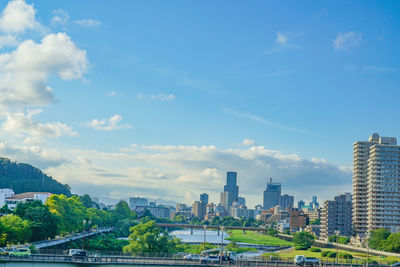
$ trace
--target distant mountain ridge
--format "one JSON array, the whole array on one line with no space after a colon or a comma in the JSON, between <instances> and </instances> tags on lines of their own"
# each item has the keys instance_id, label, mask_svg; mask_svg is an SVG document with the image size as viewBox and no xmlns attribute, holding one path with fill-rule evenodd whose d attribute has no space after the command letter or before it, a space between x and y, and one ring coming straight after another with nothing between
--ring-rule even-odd
<instances>
[{"instance_id":1,"label":"distant mountain ridge","mask_svg":"<svg viewBox=\"0 0 400 267\"><path fill-rule=\"evenodd\" d=\"M0 188L9 188L13 189L15 193L30 192L49 192L55 194L63 194L69 196L71 195L70 189L68 185L64 185L60 183L51 177L47 175L37 168L25 163L14 162L7 158L0 157Z\"/></svg>"}]
</instances>

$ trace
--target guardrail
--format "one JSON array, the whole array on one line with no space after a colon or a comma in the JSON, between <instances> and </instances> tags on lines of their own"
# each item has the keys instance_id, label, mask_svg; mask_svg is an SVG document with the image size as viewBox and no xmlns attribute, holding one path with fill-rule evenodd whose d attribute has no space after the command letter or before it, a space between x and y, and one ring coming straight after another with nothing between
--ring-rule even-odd
<instances>
[{"instance_id":1,"label":"guardrail","mask_svg":"<svg viewBox=\"0 0 400 267\"><path fill-rule=\"evenodd\" d=\"M292 261L274 261L252 260L228 261L208 261L200 260L192 261L180 258L152 257L153 258L139 257L117 256L105 256L97 257L93 256L89 257L74 257L63 255L32 254L31 256L20 257L0 255L0 262L31 262L54 263L83 263L104 265L109 264L119 264L124 265L128 264L135 265L155 265L178 266L219 266L256 267L289 267L298 266ZM387 265L359 264L345 263L321 262L318 264L308 265L311 267L331 267L335 266L346 267L362 267L366 266L370 267L377 266L382 267Z\"/></svg>"}]
</instances>

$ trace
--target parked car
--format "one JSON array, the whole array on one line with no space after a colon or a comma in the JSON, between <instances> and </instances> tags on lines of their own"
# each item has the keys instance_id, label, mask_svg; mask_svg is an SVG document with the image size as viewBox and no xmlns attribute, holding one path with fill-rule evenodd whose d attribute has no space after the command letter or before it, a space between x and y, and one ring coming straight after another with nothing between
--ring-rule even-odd
<instances>
[{"instance_id":1,"label":"parked car","mask_svg":"<svg viewBox=\"0 0 400 267\"><path fill-rule=\"evenodd\" d=\"M220 261L220 257L219 256L209 255L211 256L202 257L200 260L201 263L218 263Z\"/></svg>"},{"instance_id":2,"label":"parked car","mask_svg":"<svg viewBox=\"0 0 400 267\"><path fill-rule=\"evenodd\" d=\"M320 260L314 257L307 257L303 255L296 255L294 259L294 263L298 265L304 265L302 266L309 265L319 265Z\"/></svg>"},{"instance_id":3,"label":"parked car","mask_svg":"<svg viewBox=\"0 0 400 267\"><path fill-rule=\"evenodd\" d=\"M9 255L9 251L7 251L3 248L0 248L0 257L1 255L5 256Z\"/></svg>"},{"instance_id":4,"label":"parked car","mask_svg":"<svg viewBox=\"0 0 400 267\"><path fill-rule=\"evenodd\" d=\"M9 252L9 256L16 257L27 257L31 256L31 251L27 248L19 248L13 251Z\"/></svg>"},{"instance_id":5,"label":"parked car","mask_svg":"<svg viewBox=\"0 0 400 267\"><path fill-rule=\"evenodd\" d=\"M185 260L193 261L197 261L201 259L201 257L199 255L195 254L189 254L185 256L184 257Z\"/></svg>"},{"instance_id":6,"label":"parked car","mask_svg":"<svg viewBox=\"0 0 400 267\"><path fill-rule=\"evenodd\" d=\"M83 258L87 258L88 254L87 255L87 251L80 249L70 249L69 252L69 256L73 258L78 258L82 259Z\"/></svg>"}]
</instances>

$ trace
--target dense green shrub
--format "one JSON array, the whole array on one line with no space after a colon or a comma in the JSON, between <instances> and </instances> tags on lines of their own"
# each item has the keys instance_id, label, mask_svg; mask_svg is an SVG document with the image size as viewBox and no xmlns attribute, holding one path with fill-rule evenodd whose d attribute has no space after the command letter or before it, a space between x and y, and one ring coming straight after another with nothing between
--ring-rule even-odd
<instances>
[{"instance_id":1,"label":"dense green shrub","mask_svg":"<svg viewBox=\"0 0 400 267\"><path fill-rule=\"evenodd\" d=\"M309 249L311 252L321 252L321 249L319 248L313 247Z\"/></svg>"}]
</instances>

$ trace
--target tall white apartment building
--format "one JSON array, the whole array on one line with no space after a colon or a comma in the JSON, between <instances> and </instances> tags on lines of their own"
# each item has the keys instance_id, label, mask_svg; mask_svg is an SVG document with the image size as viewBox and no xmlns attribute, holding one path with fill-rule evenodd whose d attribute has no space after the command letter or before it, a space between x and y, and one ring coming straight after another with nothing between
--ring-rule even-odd
<instances>
[{"instance_id":1,"label":"tall white apartment building","mask_svg":"<svg viewBox=\"0 0 400 267\"><path fill-rule=\"evenodd\" d=\"M361 141L354 143L353 189L353 223L356 234L363 234L367 231L373 230L379 228L385 228L397 233L400 227L400 148L395 137L381 137L375 133L370 136L369 141Z\"/></svg>"}]
</instances>

